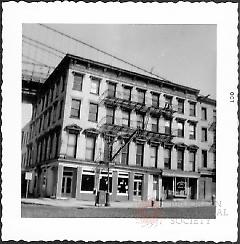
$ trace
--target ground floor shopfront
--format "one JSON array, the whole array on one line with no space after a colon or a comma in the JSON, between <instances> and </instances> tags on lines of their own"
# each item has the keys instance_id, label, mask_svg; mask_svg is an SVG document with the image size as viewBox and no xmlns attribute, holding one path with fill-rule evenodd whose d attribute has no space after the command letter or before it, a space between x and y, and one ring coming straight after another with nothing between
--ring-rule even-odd
<instances>
[{"instance_id":1,"label":"ground floor shopfront","mask_svg":"<svg viewBox=\"0 0 240 244\"><path fill-rule=\"evenodd\" d=\"M193 172L181 172L170 170L139 169L126 167L115 167L110 167L109 174L109 189L111 201L156 200L161 200L178 198L185 199L205 199L210 200L213 193L212 181L209 179L201 178L199 173ZM107 191L108 187L108 173L107 168L99 168L94 165L77 164L66 162L57 162L40 167L42 168L33 171L33 177L29 186L29 194L38 197L51 197L59 199L64 198L76 198L82 200L94 200L98 190Z\"/></svg>"}]
</instances>

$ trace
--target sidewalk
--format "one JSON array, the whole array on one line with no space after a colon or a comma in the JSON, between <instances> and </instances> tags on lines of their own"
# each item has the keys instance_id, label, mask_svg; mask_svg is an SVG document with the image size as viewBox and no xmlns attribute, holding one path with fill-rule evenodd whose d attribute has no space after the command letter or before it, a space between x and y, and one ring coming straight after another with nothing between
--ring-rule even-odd
<instances>
[{"instance_id":1,"label":"sidewalk","mask_svg":"<svg viewBox=\"0 0 240 244\"><path fill-rule=\"evenodd\" d=\"M95 207L95 202L93 201L87 201L77 200L72 198L68 199L62 199L40 198L22 198L21 201L22 204L31 204L42 205L60 207L84 208L97 208L99 207ZM165 208L175 208L179 207L183 208L192 207L196 207L211 206L211 202L207 201L189 200L166 200L162 202L162 207ZM149 201L137 201L115 202L110 202L110 207L113 208L158 208L160 207L160 203L159 201L155 201L153 207L151 205L151 200L147 200ZM106 208L105 207L104 205L100 205L99 208L102 207Z\"/></svg>"}]
</instances>

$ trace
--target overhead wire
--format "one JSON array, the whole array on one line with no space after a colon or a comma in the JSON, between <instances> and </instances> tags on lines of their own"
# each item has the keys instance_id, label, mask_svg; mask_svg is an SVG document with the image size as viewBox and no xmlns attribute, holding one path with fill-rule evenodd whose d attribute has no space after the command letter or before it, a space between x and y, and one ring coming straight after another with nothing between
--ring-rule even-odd
<instances>
[{"instance_id":1,"label":"overhead wire","mask_svg":"<svg viewBox=\"0 0 240 244\"><path fill-rule=\"evenodd\" d=\"M136 65L133 64L123 59L109 53L94 46L76 38L71 36L67 34L57 30L44 24L38 24L41 26L47 29L59 34L60 35L68 38L74 41L82 44L91 48L112 58L124 63L133 67L140 70L157 77L163 80L167 81L166 79L145 69Z\"/></svg>"}]
</instances>

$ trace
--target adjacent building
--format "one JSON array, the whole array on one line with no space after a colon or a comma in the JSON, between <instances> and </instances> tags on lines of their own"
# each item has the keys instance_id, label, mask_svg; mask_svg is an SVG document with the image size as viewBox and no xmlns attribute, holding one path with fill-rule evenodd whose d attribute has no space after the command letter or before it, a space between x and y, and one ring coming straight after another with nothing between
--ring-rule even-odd
<instances>
[{"instance_id":1,"label":"adjacent building","mask_svg":"<svg viewBox=\"0 0 240 244\"><path fill-rule=\"evenodd\" d=\"M27 145L27 152L22 153L27 156L24 165L26 169L34 174L30 183L29 192L36 196L60 198L94 199L96 190L108 190L108 165L109 167L109 190L112 201L160 199L173 198L210 200L215 191L216 147L216 101L200 95L199 90L174 83L161 79L126 70L68 54L64 58L42 86L33 109L32 118L29 125L29 137ZM140 130L112 162L111 158L120 147L124 144L137 128Z\"/></svg>"}]
</instances>

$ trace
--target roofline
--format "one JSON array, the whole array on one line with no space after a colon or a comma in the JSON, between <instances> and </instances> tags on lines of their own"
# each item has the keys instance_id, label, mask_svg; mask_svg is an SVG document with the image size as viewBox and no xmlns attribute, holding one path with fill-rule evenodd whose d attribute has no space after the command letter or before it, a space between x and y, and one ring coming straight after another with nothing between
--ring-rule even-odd
<instances>
[{"instance_id":1,"label":"roofline","mask_svg":"<svg viewBox=\"0 0 240 244\"><path fill-rule=\"evenodd\" d=\"M152 77L134 72L124 69L113 66L107 64L77 56L67 53L56 67L43 84L43 86L45 86L54 74L62 67L65 62L69 63L69 59L73 59L92 64L102 67L112 70L114 70L134 76L139 77L145 80L155 81L156 82L160 82L167 85L180 88L181 89L190 91L197 94L198 95L200 91L201 90L197 89L182 85L172 82L168 80L157 78Z\"/></svg>"},{"instance_id":2,"label":"roofline","mask_svg":"<svg viewBox=\"0 0 240 244\"><path fill-rule=\"evenodd\" d=\"M103 67L113 70L115 70L126 73L130 75L131 75L154 81L161 81L161 83L166 84L171 86L175 86L185 90L189 90L190 91L198 94L200 91L200 90L186 86L175 83L168 80L158 78L154 78L146 75L141 74L131 71L113 66L96 61L92 60L77 56L67 53L63 60L69 58L71 58L94 64Z\"/></svg>"}]
</instances>

